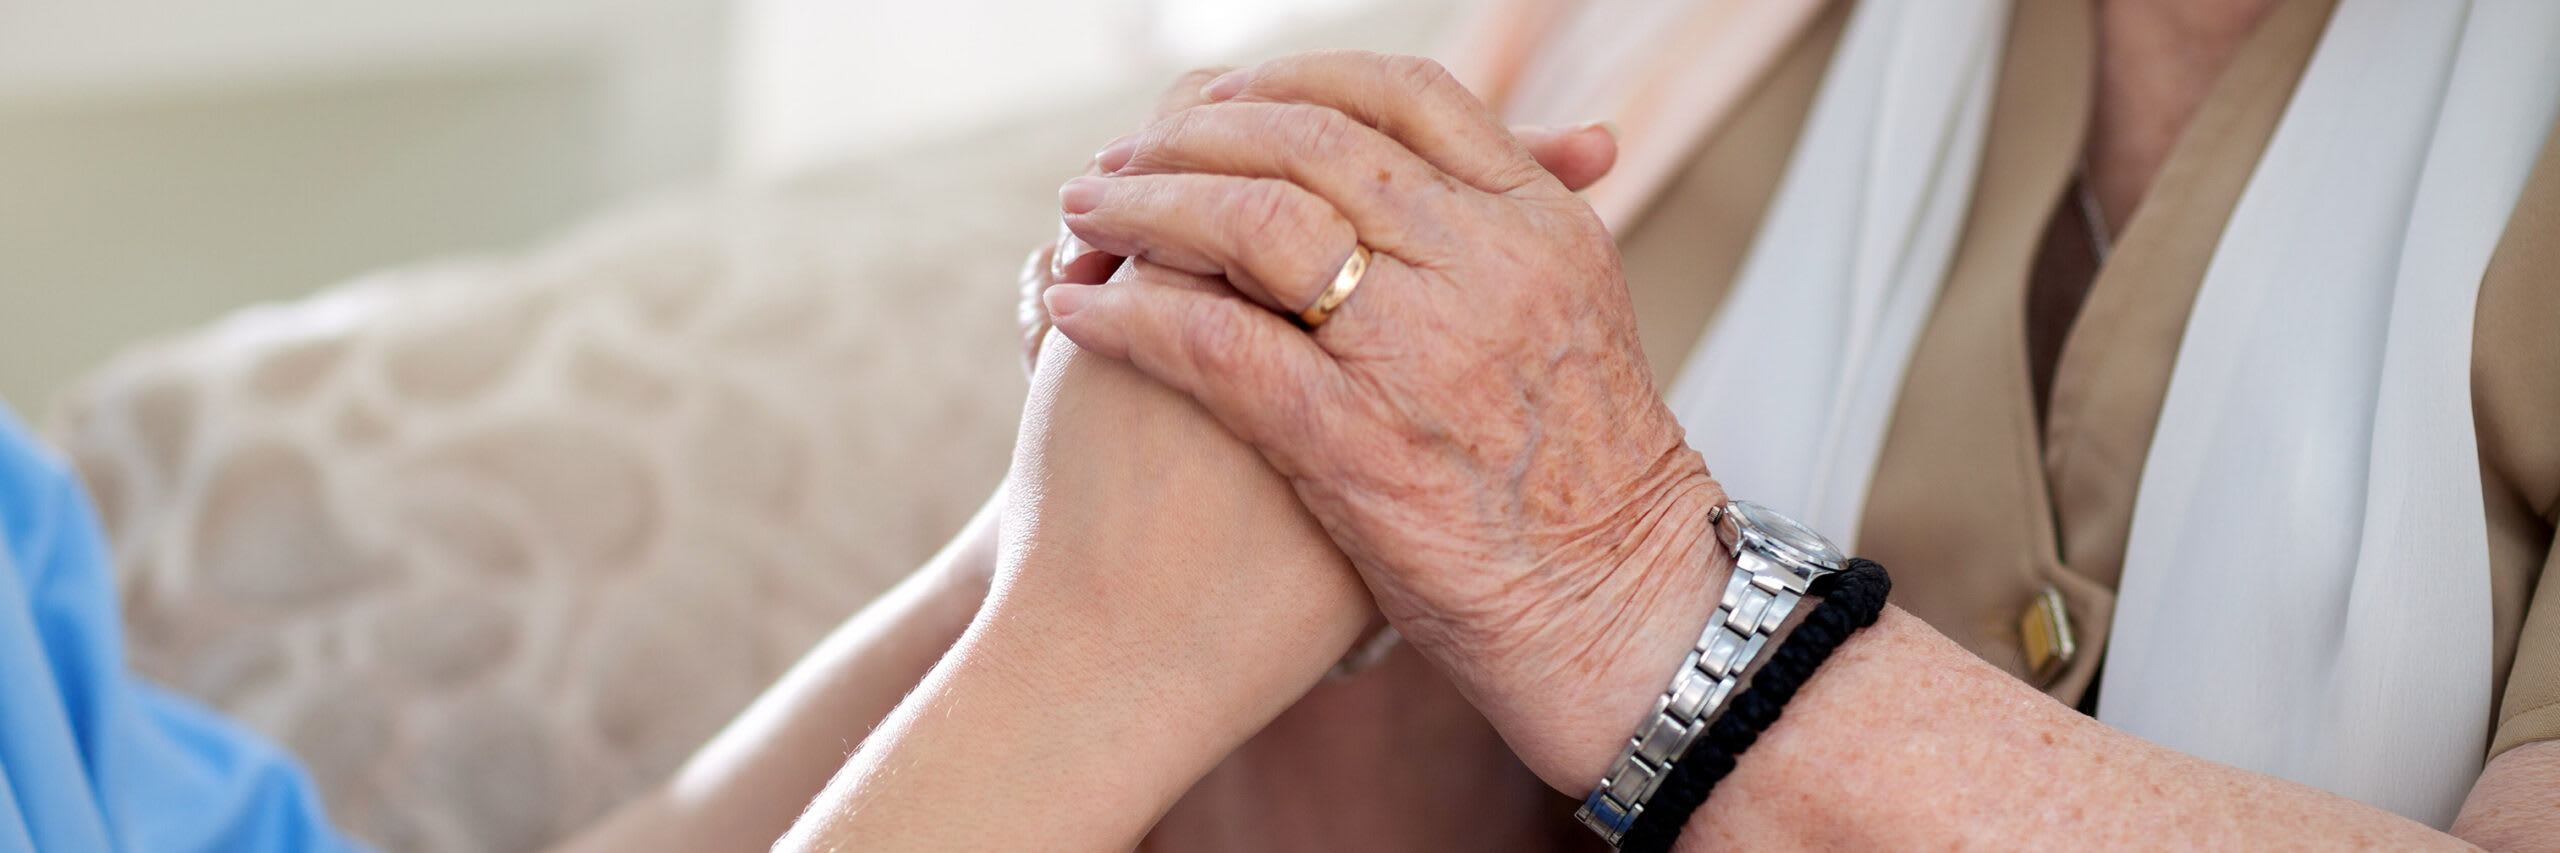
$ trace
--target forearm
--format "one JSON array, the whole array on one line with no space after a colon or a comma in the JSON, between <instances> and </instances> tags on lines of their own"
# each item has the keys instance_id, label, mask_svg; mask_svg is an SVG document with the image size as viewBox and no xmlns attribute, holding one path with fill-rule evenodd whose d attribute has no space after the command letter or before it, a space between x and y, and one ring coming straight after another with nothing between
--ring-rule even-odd
<instances>
[{"instance_id":1,"label":"forearm","mask_svg":"<svg viewBox=\"0 0 2560 853\"><path fill-rule=\"evenodd\" d=\"M1209 752L1189 737L1217 720L1182 693L1183 685L1143 678L1117 660L1068 658L1041 647L1054 627L1006 615L968 634L837 774L777 850L941 850L1018 849L1030 838L1058 850L1126 849L1187 784L1192 754Z\"/></svg>"},{"instance_id":2,"label":"forearm","mask_svg":"<svg viewBox=\"0 0 2560 853\"><path fill-rule=\"evenodd\" d=\"M1003 562L990 600L958 645L849 762L782 846L788 849L1015 849L1034 837L1046 849L1127 849L1200 776L1313 684L1356 636L1370 614L1366 593L1334 547L1259 457L1184 400L1119 364L1086 357L1061 344L1044 353L1017 453Z\"/></svg>"},{"instance_id":3,"label":"forearm","mask_svg":"<svg viewBox=\"0 0 2560 853\"><path fill-rule=\"evenodd\" d=\"M1877 624L1853 637L1827 662L1709 799L1684 832L1681 850L1817 848L1874 849L1989 847L2020 849L2469 849L2462 842L2404 818L2322 791L2184 755L2134 738L2062 705L1985 663L1905 612L1890 608Z\"/></svg>"},{"instance_id":4,"label":"forearm","mask_svg":"<svg viewBox=\"0 0 2560 853\"><path fill-rule=\"evenodd\" d=\"M696 754L669 781L613 813L564 845L563 851L768 850L853 750L922 678L963 633L984 600L993 569L995 529L1005 496L1001 487L949 546L828 636Z\"/></svg>"},{"instance_id":5,"label":"forearm","mask_svg":"<svg viewBox=\"0 0 2560 853\"><path fill-rule=\"evenodd\" d=\"M1366 574L1386 614L1466 692L1540 776L1573 796L1590 792L1706 623L1724 572L1701 553L1697 490L1659 489L1657 473L1695 461L1648 371L1611 234L1560 182L1543 180L1480 100L1426 60L1320 51L1224 74L1201 89L1207 103L1104 150L1095 176L1062 187L1061 208L1079 237L1132 260L1108 286L1057 286L1044 297L1060 332L1190 392L1298 480L1297 491ZM1773 846L2307 847L2456 845L2453 839L2341 798L2181 756L2115 732L2052 703L1897 612L1842 650L1709 801L1690 845L1739 842ZM1237 299L1180 286L1154 262L1252 285Z\"/></svg>"},{"instance_id":6,"label":"forearm","mask_svg":"<svg viewBox=\"0 0 2560 853\"><path fill-rule=\"evenodd\" d=\"M1688 822L1679 849L1878 849L1994 847L2033 849L2262 849L2276 847L2424 849L2461 843L2415 822L2318 790L2177 753L2107 727L1999 671L1903 611L1889 607L1875 625L1857 633L1823 665ZM1541 772L1572 796L1587 794L1646 712L1715 607L1713 597L1731 571L1729 560L1696 520L1722 493L1703 486L1673 493L1636 532L1637 545L1596 598L1618 605L1605 619L1587 602L1555 605L1539 624L1582 626L1595 653L1577 658L1590 672L1558 681L1593 685L1589 700L1610 711L1535 739L1575 758Z\"/></svg>"}]
</instances>

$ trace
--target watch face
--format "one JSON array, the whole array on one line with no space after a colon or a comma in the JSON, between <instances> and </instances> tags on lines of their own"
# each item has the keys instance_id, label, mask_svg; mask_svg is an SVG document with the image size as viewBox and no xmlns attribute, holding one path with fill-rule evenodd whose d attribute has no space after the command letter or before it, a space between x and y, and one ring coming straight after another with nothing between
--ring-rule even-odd
<instances>
[{"instance_id":1,"label":"watch face","mask_svg":"<svg viewBox=\"0 0 2560 853\"><path fill-rule=\"evenodd\" d=\"M1755 528L1765 540L1793 551L1810 561L1837 568L1846 558L1830 541L1794 520L1763 505L1747 501L1732 501L1732 511L1746 528Z\"/></svg>"}]
</instances>

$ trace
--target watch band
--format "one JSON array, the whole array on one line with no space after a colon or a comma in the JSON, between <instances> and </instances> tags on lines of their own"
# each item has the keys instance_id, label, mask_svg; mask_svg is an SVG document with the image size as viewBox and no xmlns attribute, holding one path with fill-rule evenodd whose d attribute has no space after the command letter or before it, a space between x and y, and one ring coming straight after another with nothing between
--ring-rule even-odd
<instances>
[{"instance_id":1,"label":"watch band","mask_svg":"<svg viewBox=\"0 0 2560 853\"><path fill-rule=\"evenodd\" d=\"M1843 570L1815 578L1807 594L1821 597L1800 624L1791 630L1763 666L1751 674L1750 681L1672 766L1643 811L1617 843L1622 853L1669 853L1684 828L1719 783L1736 768L1737 761L1779 718L1797 692L1851 635L1874 624L1884 608L1893 585L1884 567L1866 559L1850 559Z\"/></svg>"},{"instance_id":2,"label":"watch band","mask_svg":"<svg viewBox=\"0 0 2560 853\"><path fill-rule=\"evenodd\" d=\"M1618 845L1677 760L1731 700L1744 674L1771 652L1772 637L1803 598L1783 582L1783 568L1757 565L1766 559L1749 550L1742 550L1716 609L1677 674L1575 817L1614 846Z\"/></svg>"}]
</instances>

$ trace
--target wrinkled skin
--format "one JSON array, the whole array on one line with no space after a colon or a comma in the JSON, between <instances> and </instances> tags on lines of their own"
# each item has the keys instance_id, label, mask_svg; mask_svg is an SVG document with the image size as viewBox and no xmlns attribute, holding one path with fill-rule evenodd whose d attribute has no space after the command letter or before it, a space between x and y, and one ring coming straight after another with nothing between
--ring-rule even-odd
<instances>
[{"instance_id":1,"label":"wrinkled skin","mask_svg":"<svg viewBox=\"0 0 2560 853\"><path fill-rule=\"evenodd\" d=\"M1382 849L1404 846L1419 850L1470 836L1472 849L1552 850L1588 847L1589 837L1563 819L1567 809L1514 759L1484 720L1442 675L1409 650L1399 650L1368 673L1319 686L1224 761L1168 812L1140 849L1317 850L1353 842ZM1050 325L1041 295L1056 283L1099 284L1120 269L1124 258L1083 244L1069 231L1058 242L1031 252L1022 269L1019 314L1026 371L1036 370ZM1574 138L1573 131L1523 126L1511 130L1543 168L1577 189L1605 174L1615 149ZM1180 76L1159 98L1149 124L1204 103L1203 85L1232 69L1212 67ZM1100 174L1100 157L1086 174Z\"/></svg>"},{"instance_id":2,"label":"wrinkled skin","mask_svg":"<svg viewBox=\"0 0 2560 853\"><path fill-rule=\"evenodd\" d=\"M1046 298L1058 328L1078 342L1194 395L1233 432L1261 449L1363 574L1383 612L1456 680L1534 770L1561 790L1589 784L1612 749L1549 733L1594 730L1578 719L1659 684L1630 689L1604 662L1638 655L1677 660L1678 652L1635 629L1654 608L1697 609L1699 601L1658 566L1683 565L1701 585L1717 571L1702 516L1722 495L1660 399L1642 351L1613 241L1595 215L1450 75L1426 59L1324 51L1291 57L1213 80L1206 104L1170 114L1098 155L1099 176L1073 180L1061 192L1068 227L1092 246L1198 275L1223 275L1252 303L1147 279L1051 289ZM1315 300L1351 251L1355 236L1375 253L1368 275L1335 317L1309 335L1282 318ZM1645 585L1628 566L1658 573Z\"/></svg>"},{"instance_id":3,"label":"wrinkled skin","mask_svg":"<svg viewBox=\"0 0 2560 853\"><path fill-rule=\"evenodd\" d=\"M1659 661L1677 660L1703 623L1725 566L1702 523L1721 491L1679 439L1636 350L1627 294L1598 226L1500 134L1487 113L1427 60L1322 52L1287 58L1211 82L1209 104L1172 116L1098 158L1106 176L1069 182L1061 203L1082 239L1198 274L1224 272L1245 299L1135 280L1054 289L1045 297L1060 332L1186 392L1264 453L1363 575L1379 606L1463 688L1532 768L1561 791L1587 791L1663 681ZM1901 610L1892 607L1842 645L1690 821L1677 849L2478 849L2555 849L2547 817L2553 744L2516 747L2484 768L2451 835L2325 791L2177 753L2103 725L1993 668ZM1381 254L1377 267L1333 320L1307 335L1280 318L1323 287L1355 234Z\"/></svg>"}]
</instances>

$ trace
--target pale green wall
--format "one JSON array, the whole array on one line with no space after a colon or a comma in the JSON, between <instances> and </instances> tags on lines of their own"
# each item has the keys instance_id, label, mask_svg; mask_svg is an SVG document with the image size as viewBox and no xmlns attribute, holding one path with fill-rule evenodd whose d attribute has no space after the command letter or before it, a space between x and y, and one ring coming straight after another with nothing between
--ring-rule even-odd
<instances>
[{"instance_id":1,"label":"pale green wall","mask_svg":"<svg viewBox=\"0 0 2560 853\"><path fill-rule=\"evenodd\" d=\"M591 65L528 63L432 75L419 74L255 89L50 103L0 103L0 398L30 419L70 379L129 342L195 325L244 303L293 297L369 269L454 251L497 251L516 247L604 202L609 189L595 158L606 126Z\"/></svg>"}]
</instances>

